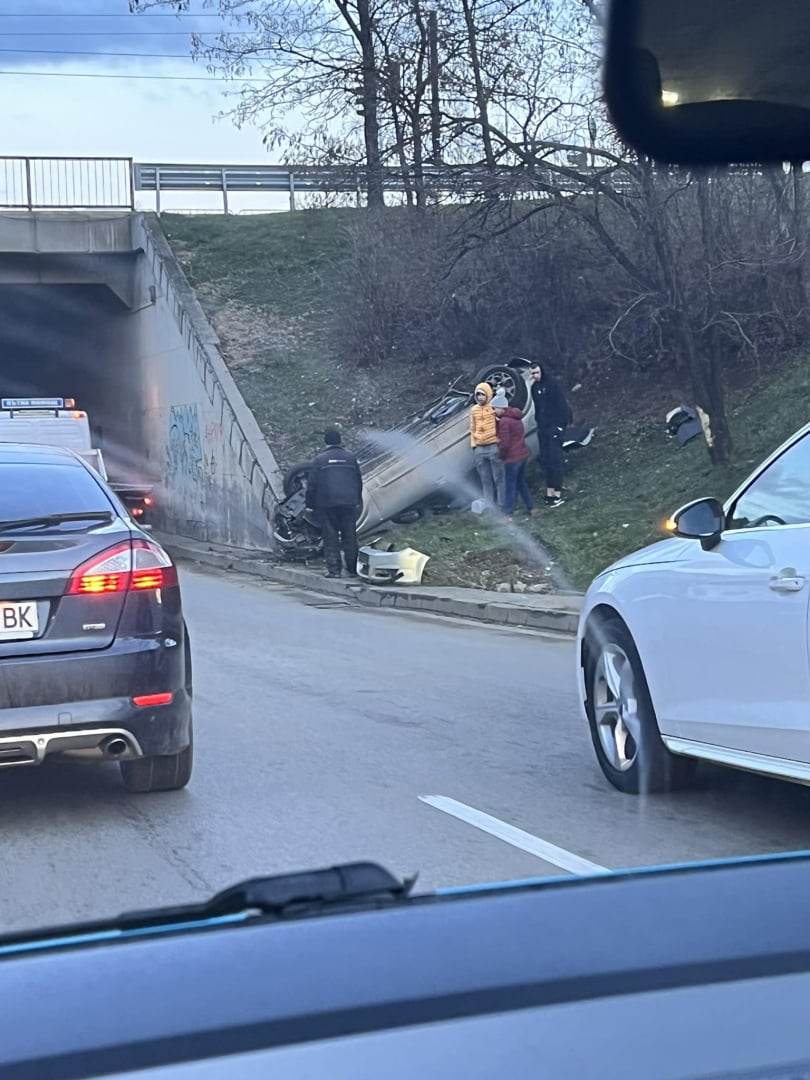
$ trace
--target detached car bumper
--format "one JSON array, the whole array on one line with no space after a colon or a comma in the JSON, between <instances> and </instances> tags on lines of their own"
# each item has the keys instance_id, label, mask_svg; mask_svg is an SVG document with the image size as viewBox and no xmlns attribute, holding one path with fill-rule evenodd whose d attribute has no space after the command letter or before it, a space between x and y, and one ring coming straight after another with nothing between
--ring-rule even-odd
<instances>
[{"instance_id":1,"label":"detached car bumper","mask_svg":"<svg viewBox=\"0 0 810 1080\"><path fill-rule=\"evenodd\" d=\"M373 584L420 584L426 566L430 557L411 548L395 550L393 545L380 540L359 549L357 568L358 576L363 580Z\"/></svg>"}]
</instances>

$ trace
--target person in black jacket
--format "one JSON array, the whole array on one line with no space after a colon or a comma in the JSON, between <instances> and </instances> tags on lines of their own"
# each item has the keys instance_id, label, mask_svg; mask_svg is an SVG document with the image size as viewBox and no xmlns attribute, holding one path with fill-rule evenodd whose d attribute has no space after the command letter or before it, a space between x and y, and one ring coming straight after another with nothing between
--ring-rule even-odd
<instances>
[{"instance_id":1,"label":"person in black jacket","mask_svg":"<svg viewBox=\"0 0 810 1080\"><path fill-rule=\"evenodd\" d=\"M341 550L348 576L357 577L358 547L356 533L357 514L362 504L362 476L356 456L342 448L340 432L330 427L324 434L325 450L316 456L309 474L306 495L306 506L318 513L323 540L324 554L328 577L341 577Z\"/></svg>"},{"instance_id":2,"label":"person in black jacket","mask_svg":"<svg viewBox=\"0 0 810 1080\"><path fill-rule=\"evenodd\" d=\"M537 362L531 366L532 385L531 390L539 444L539 461L545 476L546 486L545 505L555 507L562 504L563 471L564 467L562 441L565 427L570 424L571 412L563 391L557 380Z\"/></svg>"}]
</instances>

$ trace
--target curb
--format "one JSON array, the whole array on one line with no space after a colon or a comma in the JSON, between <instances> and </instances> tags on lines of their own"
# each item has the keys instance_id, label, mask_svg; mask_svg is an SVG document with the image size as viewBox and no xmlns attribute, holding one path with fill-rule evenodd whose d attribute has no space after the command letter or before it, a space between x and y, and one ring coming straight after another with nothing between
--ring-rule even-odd
<instances>
[{"instance_id":1,"label":"curb","mask_svg":"<svg viewBox=\"0 0 810 1080\"><path fill-rule=\"evenodd\" d=\"M373 586L349 580L332 580L298 568L277 565L260 558L246 558L234 553L202 549L194 544L185 545L176 538L160 540L176 558L237 572L262 577L275 582L322 594L342 597L370 607L423 612L497 625L505 625L554 633L575 637L578 624L578 611L558 598L557 606L540 606L515 600L507 602L477 599L474 594L468 599L423 589Z\"/></svg>"}]
</instances>

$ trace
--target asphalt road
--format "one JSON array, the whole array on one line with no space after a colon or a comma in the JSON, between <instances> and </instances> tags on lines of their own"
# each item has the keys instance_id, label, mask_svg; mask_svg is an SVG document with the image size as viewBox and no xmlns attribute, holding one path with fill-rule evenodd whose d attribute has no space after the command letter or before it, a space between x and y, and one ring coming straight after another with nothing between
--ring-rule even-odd
<instances>
[{"instance_id":1,"label":"asphalt road","mask_svg":"<svg viewBox=\"0 0 810 1080\"><path fill-rule=\"evenodd\" d=\"M0 819L2 823L0 929L107 915L124 910L203 898L239 878L359 859L377 859L398 875L419 871L422 889L562 873L578 857L610 869L810 847L810 789L707 767L694 791L645 800L619 795L603 782L575 707L572 644L525 633L360 608L236 576L185 568L183 582L195 664L196 766L186 792L143 796L125 794L116 767L49 766L0 773Z\"/></svg>"}]
</instances>

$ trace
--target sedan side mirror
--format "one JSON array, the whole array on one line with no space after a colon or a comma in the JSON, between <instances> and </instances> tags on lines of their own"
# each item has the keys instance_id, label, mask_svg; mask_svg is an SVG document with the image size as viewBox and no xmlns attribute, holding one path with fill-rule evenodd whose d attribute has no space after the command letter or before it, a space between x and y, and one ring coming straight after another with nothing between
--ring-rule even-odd
<instances>
[{"instance_id":1,"label":"sedan side mirror","mask_svg":"<svg viewBox=\"0 0 810 1080\"><path fill-rule=\"evenodd\" d=\"M678 510L668 522L666 527L672 534L682 538L699 540L704 550L710 550L717 545L726 526L726 518L722 504L715 498L705 498L690 503Z\"/></svg>"}]
</instances>

